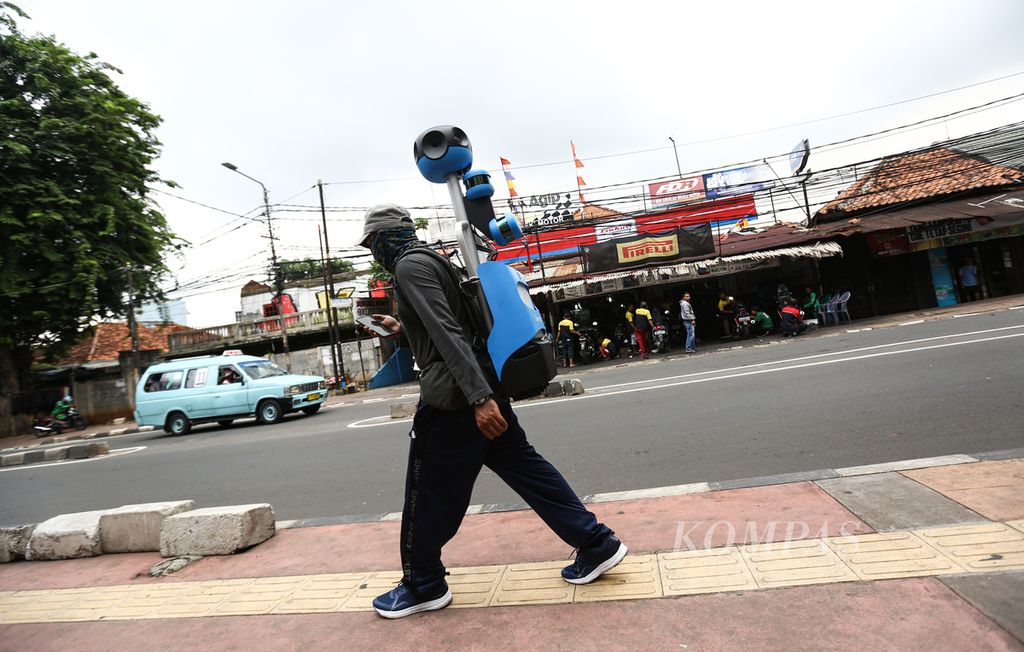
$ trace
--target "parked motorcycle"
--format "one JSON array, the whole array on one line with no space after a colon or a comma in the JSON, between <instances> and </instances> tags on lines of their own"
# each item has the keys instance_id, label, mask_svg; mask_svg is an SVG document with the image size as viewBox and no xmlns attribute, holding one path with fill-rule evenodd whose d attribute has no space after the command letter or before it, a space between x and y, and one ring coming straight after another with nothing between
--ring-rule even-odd
<instances>
[{"instance_id":1,"label":"parked motorcycle","mask_svg":"<svg viewBox=\"0 0 1024 652\"><path fill-rule=\"evenodd\" d=\"M735 313L735 332L737 338L749 339L752 334L753 319L746 307L743 303L737 303Z\"/></svg>"},{"instance_id":2,"label":"parked motorcycle","mask_svg":"<svg viewBox=\"0 0 1024 652\"><path fill-rule=\"evenodd\" d=\"M661 353L666 352L669 348L669 331L664 322L665 321L660 321L654 325L652 339L652 352L657 353Z\"/></svg>"},{"instance_id":3,"label":"parked motorcycle","mask_svg":"<svg viewBox=\"0 0 1024 652\"><path fill-rule=\"evenodd\" d=\"M599 335L595 322L594 327L580 327L577 331L579 339L578 345L579 359L582 364L589 364L601 358L600 350Z\"/></svg>"}]
</instances>

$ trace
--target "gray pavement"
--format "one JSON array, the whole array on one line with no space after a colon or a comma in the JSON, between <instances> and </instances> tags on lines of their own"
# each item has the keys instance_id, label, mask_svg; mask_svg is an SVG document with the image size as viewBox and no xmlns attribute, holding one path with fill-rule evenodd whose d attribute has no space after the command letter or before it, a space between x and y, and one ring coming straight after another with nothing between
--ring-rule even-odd
<instances>
[{"instance_id":1,"label":"gray pavement","mask_svg":"<svg viewBox=\"0 0 1024 652\"><path fill-rule=\"evenodd\" d=\"M516 409L535 446L564 472L577 492L584 494L819 470L903 459L1021 447L1019 391L1024 384L1024 369L1020 364L1024 332L1024 311L1003 311L878 330L832 329L815 336L783 341L777 337L708 355L662 357L643 363L572 370L587 383L586 396L529 402ZM390 400L365 403L366 398L353 397L312 417L296 416L270 427L239 423L226 429L202 425L185 438L146 433L108 439L117 456L79 463L0 470L0 524L42 520L58 513L108 507L133 502L194 498L200 505L271 502L281 520L400 511L409 423L386 420ZM519 499L486 470L477 485L473 503L513 503Z\"/></svg>"}]
</instances>

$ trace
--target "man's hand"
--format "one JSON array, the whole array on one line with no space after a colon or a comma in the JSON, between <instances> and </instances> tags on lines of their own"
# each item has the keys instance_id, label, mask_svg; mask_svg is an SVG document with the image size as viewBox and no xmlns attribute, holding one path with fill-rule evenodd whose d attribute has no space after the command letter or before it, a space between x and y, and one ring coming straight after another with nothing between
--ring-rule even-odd
<instances>
[{"instance_id":1,"label":"man's hand","mask_svg":"<svg viewBox=\"0 0 1024 652\"><path fill-rule=\"evenodd\" d=\"M490 398L487 402L480 406L474 406L476 424L487 439L491 440L495 439L505 432L508 426L507 422L502 415L496 401Z\"/></svg>"},{"instance_id":2,"label":"man's hand","mask_svg":"<svg viewBox=\"0 0 1024 652\"><path fill-rule=\"evenodd\" d=\"M399 321L392 316L384 314L371 314L372 318L380 322L383 326L392 331L392 334L387 337L389 339L398 335L401 329L401 325ZM360 325L360 327L365 334L377 336L378 334L366 327Z\"/></svg>"}]
</instances>

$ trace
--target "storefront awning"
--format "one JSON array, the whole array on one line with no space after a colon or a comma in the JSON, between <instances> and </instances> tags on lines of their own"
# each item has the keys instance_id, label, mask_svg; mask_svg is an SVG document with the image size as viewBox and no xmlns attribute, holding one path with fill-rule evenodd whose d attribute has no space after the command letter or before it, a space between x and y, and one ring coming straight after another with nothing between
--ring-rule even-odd
<instances>
[{"instance_id":1,"label":"storefront awning","mask_svg":"<svg viewBox=\"0 0 1024 652\"><path fill-rule=\"evenodd\" d=\"M760 264L785 258L810 258L819 259L843 254L841 246L833 240L764 251L759 251L693 262L597 274L537 286L530 289L531 294L567 289L589 284L607 284L610 291L616 291L614 281L627 278L635 280L637 286L681 282L692 279L736 273L756 269ZM576 263L575 274L582 274L582 264Z\"/></svg>"}]
</instances>

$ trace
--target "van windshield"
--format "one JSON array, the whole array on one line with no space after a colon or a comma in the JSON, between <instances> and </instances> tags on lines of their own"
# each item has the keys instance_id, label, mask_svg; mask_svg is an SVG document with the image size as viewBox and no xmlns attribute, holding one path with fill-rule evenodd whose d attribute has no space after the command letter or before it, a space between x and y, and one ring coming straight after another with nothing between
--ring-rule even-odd
<instances>
[{"instance_id":1,"label":"van windshield","mask_svg":"<svg viewBox=\"0 0 1024 652\"><path fill-rule=\"evenodd\" d=\"M282 369L272 362L268 361L251 361L238 364L248 376L255 380L270 377L287 375L287 372Z\"/></svg>"}]
</instances>

